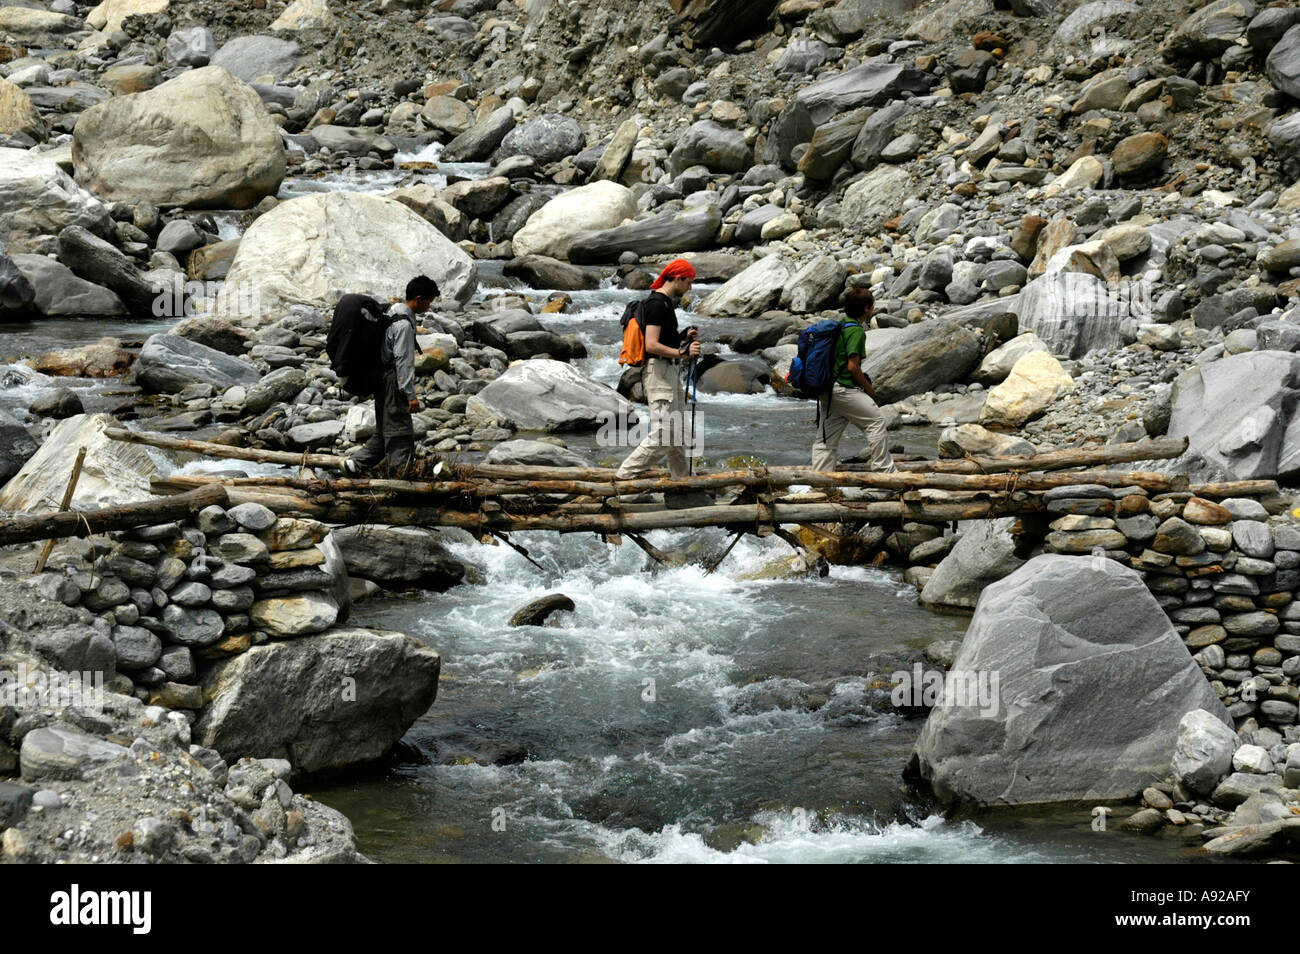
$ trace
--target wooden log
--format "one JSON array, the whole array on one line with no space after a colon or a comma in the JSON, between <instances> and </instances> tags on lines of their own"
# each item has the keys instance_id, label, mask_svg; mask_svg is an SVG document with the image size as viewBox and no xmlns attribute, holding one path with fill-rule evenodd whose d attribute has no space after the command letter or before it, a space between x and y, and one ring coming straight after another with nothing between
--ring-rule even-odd
<instances>
[{"instance_id":1,"label":"wooden log","mask_svg":"<svg viewBox=\"0 0 1300 954\"><path fill-rule=\"evenodd\" d=\"M20 543L128 529L188 518L209 505L228 505L228 496L225 488L218 484L210 484L179 495L157 498L135 503L84 511L68 511L16 517L0 521L0 545Z\"/></svg>"},{"instance_id":2,"label":"wooden log","mask_svg":"<svg viewBox=\"0 0 1300 954\"><path fill-rule=\"evenodd\" d=\"M84 463L87 450L85 446L80 446L59 509L60 513L69 511ZM50 538L45 543L34 570L37 575L43 573L54 547L54 538Z\"/></svg>"},{"instance_id":3,"label":"wooden log","mask_svg":"<svg viewBox=\"0 0 1300 954\"><path fill-rule=\"evenodd\" d=\"M341 469L343 458L337 455L276 451L237 447L204 441L190 440L152 432L135 432L120 428L106 428L104 434L114 440L221 459L231 459L291 466L315 466Z\"/></svg>"},{"instance_id":4,"label":"wooden log","mask_svg":"<svg viewBox=\"0 0 1300 954\"><path fill-rule=\"evenodd\" d=\"M1216 482L1193 484L1188 488L1193 495L1208 498L1221 498L1241 496L1262 497L1279 494L1277 480L1244 480L1242 481Z\"/></svg>"},{"instance_id":5,"label":"wooden log","mask_svg":"<svg viewBox=\"0 0 1300 954\"><path fill-rule=\"evenodd\" d=\"M415 496L476 497L547 494L603 498L622 495L675 491L710 491L734 486L781 489L798 484L824 488L857 487L890 490L981 490L1004 491L1010 488L1037 491L1075 484L1091 483L1114 487L1138 486L1151 493L1165 493L1187 489L1186 476L1141 472L1099 470L1034 474L956 474L934 473L823 472L802 468L773 468L765 470L733 470L682 478L643 478L620 481L599 481L564 479L413 481L385 479L314 480L292 477L225 478L201 475L174 476L154 483L159 493L187 489L209 482L221 482L229 486L285 487L318 492L396 494Z\"/></svg>"},{"instance_id":6,"label":"wooden log","mask_svg":"<svg viewBox=\"0 0 1300 954\"><path fill-rule=\"evenodd\" d=\"M1161 438L1150 441L1063 449L1035 454L992 457L969 457L961 460L922 462L910 462L906 465L912 473L1000 473L1014 470L1045 471L1136 461L1170 459L1180 456L1188 447L1188 437L1178 439ZM846 470L866 469L866 465L842 465Z\"/></svg>"}]
</instances>

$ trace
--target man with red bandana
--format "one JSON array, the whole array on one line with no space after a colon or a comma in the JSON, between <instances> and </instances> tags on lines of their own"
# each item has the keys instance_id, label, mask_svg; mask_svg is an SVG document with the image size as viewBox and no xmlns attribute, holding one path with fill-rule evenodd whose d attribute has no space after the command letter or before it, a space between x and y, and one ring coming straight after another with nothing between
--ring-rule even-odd
<instances>
[{"instance_id":1,"label":"man with red bandana","mask_svg":"<svg viewBox=\"0 0 1300 954\"><path fill-rule=\"evenodd\" d=\"M624 461L616 474L619 479L630 478L651 469L661 456L666 456L671 477L679 478L687 475L685 419L685 400L679 372L680 362L701 353L697 330L691 328L684 337L678 326L675 305L690 288L696 275L695 269L687 260L679 258L669 263L651 286L651 293L642 306L646 358L642 380L650 415L650 432Z\"/></svg>"}]
</instances>

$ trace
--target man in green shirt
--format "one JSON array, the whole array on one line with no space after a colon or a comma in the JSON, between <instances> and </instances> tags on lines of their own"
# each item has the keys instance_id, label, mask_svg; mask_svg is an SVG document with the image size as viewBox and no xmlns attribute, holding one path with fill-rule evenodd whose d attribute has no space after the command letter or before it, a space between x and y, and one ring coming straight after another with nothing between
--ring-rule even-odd
<instances>
[{"instance_id":1,"label":"man in green shirt","mask_svg":"<svg viewBox=\"0 0 1300 954\"><path fill-rule=\"evenodd\" d=\"M844 322L836 344L835 359L835 382L830 395L820 398L821 421L818 430L818 439L812 447L812 467L820 471L835 470L839 442L848 423L855 423L867 437L866 456L873 471L892 472L897 470L888 449L885 418L876 403L874 386L862 368L861 362L865 349L865 325L870 319L875 301L869 289L856 287L846 294Z\"/></svg>"}]
</instances>

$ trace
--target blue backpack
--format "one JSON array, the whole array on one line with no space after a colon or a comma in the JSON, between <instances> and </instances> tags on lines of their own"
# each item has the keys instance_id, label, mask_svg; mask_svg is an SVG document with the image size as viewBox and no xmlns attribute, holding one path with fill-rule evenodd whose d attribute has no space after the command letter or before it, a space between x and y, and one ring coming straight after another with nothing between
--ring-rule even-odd
<instances>
[{"instance_id":1,"label":"blue backpack","mask_svg":"<svg viewBox=\"0 0 1300 954\"><path fill-rule=\"evenodd\" d=\"M858 327L857 322L842 322L832 318L812 324L800 332L797 344L798 350L797 355L792 361L786 380L797 393L806 398L818 398L830 392L835 381L835 355L836 345L842 327L849 326Z\"/></svg>"}]
</instances>

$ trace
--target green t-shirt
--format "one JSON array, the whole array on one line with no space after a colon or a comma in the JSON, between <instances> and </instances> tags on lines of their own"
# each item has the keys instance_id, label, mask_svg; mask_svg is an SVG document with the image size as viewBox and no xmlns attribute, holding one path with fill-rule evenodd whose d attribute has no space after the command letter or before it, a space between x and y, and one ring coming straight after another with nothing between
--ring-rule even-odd
<instances>
[{"instance_id":1,"label":"green t-shirt","mask_svg":"<svg viewBox=\"0 0 1300 954\"><path fill-rule=\"evenodd\" d=\"M840 385L849 388L856 388L857 384L850 375L848 368L849 357L855 354L861 357L865 356L865 333L860 323L850 323L846 320L841 322L841 332L837 338L835 354L835 380Z\"/></svg>"}]
</instances>

